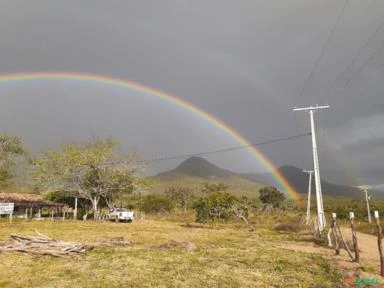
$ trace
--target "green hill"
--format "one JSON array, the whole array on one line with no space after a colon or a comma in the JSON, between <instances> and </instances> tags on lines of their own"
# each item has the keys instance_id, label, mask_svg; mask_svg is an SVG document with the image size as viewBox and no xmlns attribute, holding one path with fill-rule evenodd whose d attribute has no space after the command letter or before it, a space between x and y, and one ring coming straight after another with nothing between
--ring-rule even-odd
<instances>
[{"instance_id":1,"label":"green hill","mask_svg":"<svg viewBox=\"0 0 384 288\"><path fill-rule=\"evenodd\" d=\"M238 196L246 196L252 198L257 198L259 189L266 186L258 182L251 181L242 177L235 173L221 168L200 157L191 157L183 162L174 169L169 171L158 174L152 178L152 184L148 192L150 193L159 194L163 193L168 188L174 186L179 186L188 187L197 192L199 192L205 183L223 183L229 186L229 190L234 194Z\"/></svg>"}]
</instances>

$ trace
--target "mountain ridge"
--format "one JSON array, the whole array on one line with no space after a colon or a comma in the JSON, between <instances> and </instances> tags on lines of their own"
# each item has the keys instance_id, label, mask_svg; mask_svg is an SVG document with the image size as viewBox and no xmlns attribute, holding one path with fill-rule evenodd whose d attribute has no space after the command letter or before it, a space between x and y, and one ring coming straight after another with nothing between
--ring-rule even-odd
<instances>
[{"instance_id":1,"label":"mountain ridge","mask_svg":"<svg viewBox=\"0 0 384 288\"><path fill-rule=\"evenodd\" d=\"M158 174L153 177L159 181L170 182L176 183L177 181L182 182L182 178L188 178L189 182L215 181L219 181L224 183L232 181L232 183L240 182L243 187L251 187L252 191L256 190L249 182L255 183L259 188L270 185L275 185L275 179L274 174L277 172L285 178L298 193L302 194L306 194L308 190L308 174L296 167L291 165L285 165L280 167L273 173L237 173L220 167L213 164L204 158L195 156L187 159L182 162L175 168ZM360 189L352 186L328 183L329 182L321 178L322 191L324 195L354 197L362 197L362 193ZM379 197L384 198L384 194L377 191L372 191L372 195ZM313 179L312 184L312 191L315 191L315 182Z\"/></svg>"}]
</instances>

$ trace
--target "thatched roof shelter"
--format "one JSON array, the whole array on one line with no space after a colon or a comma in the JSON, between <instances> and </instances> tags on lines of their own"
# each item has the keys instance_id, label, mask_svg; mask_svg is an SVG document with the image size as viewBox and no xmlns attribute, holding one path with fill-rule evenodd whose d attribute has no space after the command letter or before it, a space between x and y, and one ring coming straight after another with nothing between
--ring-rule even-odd
<instances>
[{"instance_id":1,"label":"thatched roof shelter","mask_svg":"<svg viewBox=\"0 0 384 288\"><path fill-rule=\"evenodd\" d=\"M0 192L0 203L15 203L15 206L34 207L62 207L66 205L64 204L55 202L42 199L41 195L36 194L16 193L8 193Z\"/></svg>"}]
</instances>

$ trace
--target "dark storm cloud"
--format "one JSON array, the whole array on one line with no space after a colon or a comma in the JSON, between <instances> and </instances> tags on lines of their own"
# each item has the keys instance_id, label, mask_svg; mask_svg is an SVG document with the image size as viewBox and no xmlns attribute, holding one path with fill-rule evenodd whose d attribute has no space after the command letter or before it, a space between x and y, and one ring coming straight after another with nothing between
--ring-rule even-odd
<instances>
[{"instance_id":1,"label":"dark storm cloud","mask_svg":"<svg viewBox=\"0 0 384 288\"><path fill-rule=\"evenodd\" d=\"M308 115L291 111L294 105L302 106L329 103L332 108L316 114L322 175L332 176L335 182L347 181L343 171L345 166L354 168L363 164L366 169L377 169L384 156L377 155L374 162L368 148L361 147L359 155L343 148L366 139L381 139L384 104L383 97L384 29L379 30L365 48L360 50L384 18L384 1L350 1L316 71L298 102L300 92L344 4L341 0L308 1L304 0L280 1L256 0L230 1L219 0L205 1L168 0L160 1L13 1L1 1L0 16L1 51L0 56L0 73L27 71L81 71L128 79L162 90L195 104L222 120L252 142L258 142L308 131ZM59 91L55 87L47 86L38 91L23 87L10 91L0 87L0 92L12 94L19 102L3 96L2 105L3 130L18 132L36 146L94 134L118 136L130 148L135 147L147 157L227 147L236 143L213 128L184 113L169 114L167 108L157 109L137 100L126 102L125 97L108 100L109 106L103 100L110 91L94 92L67 86ZM276 165L291 164L308 169L312 164L310 138L259 147ZM210 160L227 168L242 171L255 170L255 161L249 158L249 153L212 155ZM57 105L44 94L62 98L66 93L72 95L67 102ZM179 126L166 117L167 113L180 120L184 124ZM40 108L22 98L23 93L31 96ZM41 126L41 114L52 121ZM62 111L59 106L67 105L66 114L56 118ZM12 112L23 110L23 117L15 118ZM158 169L167 168L176 163L158 165ZM46 127L39 130L34 135L32 127ZM122 107L135 107L125 113ZM95 95L97 100L88 100ZM352 62L358 52L360 56ZM150 110L151 117L145 118ZM135 130L138 124L143 128Z\"/></svg>"},{"instance_id":2,"label":"dark storm cloud","mask_svg":"<svg viewBox=\"0 0 384 288\"><path fill-rule=\"evenodd\" d=\"M382 138L377 138L375 139L366 139L360 140L354 143L349 144L344 147L346 149L350 152L355 153L363 152L374 153L383 152L384 148L384 139Z\"/></svg>"}]
</instances>

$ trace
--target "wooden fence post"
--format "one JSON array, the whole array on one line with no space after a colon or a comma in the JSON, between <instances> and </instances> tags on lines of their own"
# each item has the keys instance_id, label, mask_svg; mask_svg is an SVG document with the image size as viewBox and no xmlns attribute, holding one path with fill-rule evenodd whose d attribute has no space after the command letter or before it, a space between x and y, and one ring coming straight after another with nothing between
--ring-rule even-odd
<instances>
[{"instance_id":1,"label":"wooden fence post","mask_svg":"<svg viewBox=\"0 0 384 288\"><path fill-rule=\"evenodd\" d=\"M382 249L382 230L379 217L379 213L378 211L374 211L374 215L376 220L376 222L378 229L378 247L380 258L380 275L384 277L384 259Z\"/></svg>"},{"instance_id":2,"label":"wooden fence post","mask_svg":"<svg viewBox=\"0 0 384 288\"><path fill-rule=\"evenodd\" d=\"M332 220L331 227L335 240L335 254L338 255L340 254L340 249L339 245L338 236L336 228L336 213L332 213Z\"/></svg>"},{"instance_id":3,"label":"wooden fence post","mask_svg":"<svg viewBox=\"0 0 384 288\"><path fill-rule=\"evenodd\" d=\"M355 255L354 262L360 263L359 262L359 251L357 238L354 223L354 212L350 212L350 221L352 233L353 249L354 247Z\"/></svg>"}]
</instances>

